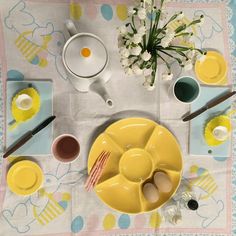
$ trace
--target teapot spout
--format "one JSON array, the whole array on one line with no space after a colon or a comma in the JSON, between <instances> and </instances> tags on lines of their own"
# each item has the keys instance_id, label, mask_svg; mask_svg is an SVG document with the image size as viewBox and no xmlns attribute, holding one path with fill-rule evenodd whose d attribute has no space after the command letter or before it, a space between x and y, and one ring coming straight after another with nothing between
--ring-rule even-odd
<instances>
[{"instance_id":1,"label":"teapot spout","mask_svg":"<svg viewBox=\"0 0 236 236\"><path fill-rule=\"evenodd\" d=\"M110 97L105 88L105 86L103 82L98 80L98 81L93 82L90 86L90 90L96 93L101 96L102 99L104 100L108 107L112 108L113 106L113 101Z\"/></svg>"}]
</instances>

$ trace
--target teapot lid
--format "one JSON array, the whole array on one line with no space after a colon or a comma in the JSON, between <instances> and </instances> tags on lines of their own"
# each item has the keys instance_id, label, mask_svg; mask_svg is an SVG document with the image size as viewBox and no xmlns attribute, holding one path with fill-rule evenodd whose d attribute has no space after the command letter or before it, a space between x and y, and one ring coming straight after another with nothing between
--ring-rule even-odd
<instances>
[{"instance_id":1,"label":"teapot lid","mask_svg":"<svg viewBox=\"0 0 236 236\"><path fill-rule=\"evenodd\" d=\"M65 48L64 55L65 64L71 72L77 75L77 76L87 78L92 77L98 74L103 70L106 65L108 60L108 56L107 51L104 45L100 39L93 35L86 33L82 33L84 34L79 34L72 38L71 39L68 44Z\"/></svg>"}]
</instances>

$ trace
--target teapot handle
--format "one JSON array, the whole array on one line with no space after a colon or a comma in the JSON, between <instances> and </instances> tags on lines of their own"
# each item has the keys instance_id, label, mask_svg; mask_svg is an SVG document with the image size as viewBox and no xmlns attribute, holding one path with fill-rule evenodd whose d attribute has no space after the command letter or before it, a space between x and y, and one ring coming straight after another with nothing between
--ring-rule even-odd
<instances>
[{"instance_id":1,"label":"teapot handle","mask_svg":"<svg viewBox=\"0 0 236 236\"><path fill-rule=\"evenodd\" d=\"M65 23L67 29L71 37L77 34L78 32L78 31L73 21L69 19L67 19Z\"/></svg>"}]
</instances>

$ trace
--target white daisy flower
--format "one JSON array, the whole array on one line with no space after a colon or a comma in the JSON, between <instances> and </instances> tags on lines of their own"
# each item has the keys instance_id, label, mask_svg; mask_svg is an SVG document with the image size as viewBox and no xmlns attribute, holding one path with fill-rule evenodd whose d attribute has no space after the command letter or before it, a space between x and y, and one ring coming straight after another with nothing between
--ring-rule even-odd
<instances>
[{"instance_id":1,"label":"white daisy flower","mask_svg":"<svg viewBox=\"0 0 236 236\"><path fill-rule=\"evenodd\" d=\"M142 35L138 33L136 35L135 33L132 39L132 42L135 44L137 44L141 42L142 40Z\"/></svg>"},{"instance_id":2,"label":"white daisy flower","mask_svg":"<svg viewBox=\"0 0 236 236\"><path fill-rule=\"evenodd\" d=\"M142 68L141 70L140 68L137 64L133 64L135 65L132 65L132 70L135 75L141 75L143 72Z\"/></svg>"},{"instance_id":3,"label":"white daisy flower","mask_svg":"<svg viewBox=\"0 0 236 236\"><path fill-rule=\"evenodd\" d=\"M168 81L173 79L173 74L169 72L164 72L162 75L162 80Z\"/></svg>"},{"instance_id":4,"label":"white daisy flower","mask_svg":"<svg viewBox=\"0 0 236 236\"><path fill-rule=\"evenodd\" d=\"M151 57L151 55L146 49L146 51L142 53L141 58L145 61L149 61Z\"/></svg>"},{"instance_id":5,"label":"white daisy flower","mask_svg":"<svg viewBox=\"0 0 236 236\"><path fill-rule=\"evenodd\" d=\"M136 55L136 56L140 55L140 54L142 50L143 49L139 46L135 46L137 47L133 47L130 51L131 56L132 55Z\"/></svg>"},{"instance_id":6,"label":"white daisy flower","mask_svg":"<svg viewBox=\"0 0 236 236\"><path fill-rule=\"evenodd\" d=\"M130 53L128 49L124 47L123 47L120 49L120 53L122 58L125 58L129 57Z\"/></svg>"},{"instance_id":7,"label":"white daisy flower","mask_svg":"<svg viewBox=\"0 0 236 236\"><path fill-rule=\"evenodd\" d=\"M138 9L138 13L137 14L139 19L141 20L145 20L146 18L146 9L141 7L141 8Z\"/></svg>"}]
</instances>

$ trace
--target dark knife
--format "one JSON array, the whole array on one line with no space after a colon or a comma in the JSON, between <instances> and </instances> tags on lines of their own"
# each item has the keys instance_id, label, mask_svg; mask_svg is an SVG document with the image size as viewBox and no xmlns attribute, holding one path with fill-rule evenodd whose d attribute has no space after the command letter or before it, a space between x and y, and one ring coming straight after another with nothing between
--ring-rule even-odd
<instances>
[{"instance_id":1,"label":"dark knife","mask_svg":"<svg viewBox=\"0 0 236 236\"><path fill-rule=\"evenodd\" d=\"M8 157L10 155L22 146L27 142L35 135L40 131L50 124L56 117L57 116L51 116L45 120L33 129L34 130L29 131L21 137L13 144L12 144L4 154L3 157L4 158Z\"/></svg>"},{"instance_id":2,"label":"dark knife","mask_svg":"<svg viewBox=\"0 0 236 236\"><path fill-rule=\"evenodd\" d=\"M185 117L183 119L184 122L191 120L196 117L198 116L207 110L223 102L232 96L236 94L236 91L232 91L234 92L229 92L219 97L215 98L207 103L205 103L207 104L196 111Z\"/></svg>"}]
</instances>

